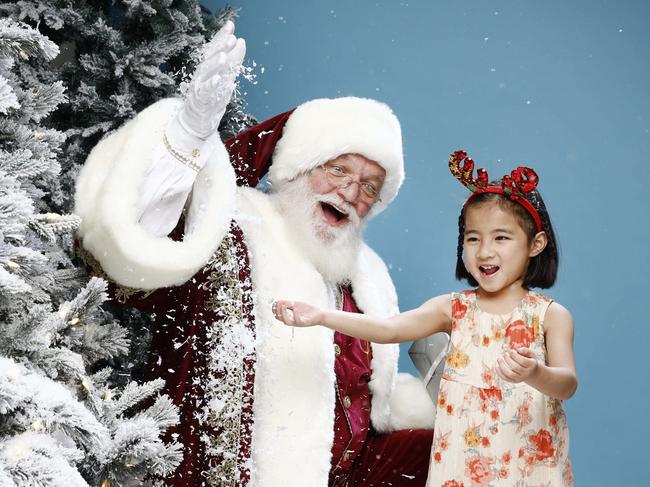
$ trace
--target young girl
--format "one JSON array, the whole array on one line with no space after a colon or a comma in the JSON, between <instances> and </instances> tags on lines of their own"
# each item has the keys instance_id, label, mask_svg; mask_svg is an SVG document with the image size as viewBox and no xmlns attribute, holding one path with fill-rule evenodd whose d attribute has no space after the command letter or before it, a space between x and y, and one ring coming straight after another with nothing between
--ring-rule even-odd
<instances>
[{"instance_id":1,"label":"young girl","mask_svg":"<svg viewBox=\"0 0 650 487\"><path fill-rule=\"evenodd\" d=\"M515 486L573 486L571 466L568 454L568 429L561 402L574 394L577 384L573 350L573 322L570 314L563 306L529 288L550 288L556 279L558 256L554 233L544 203L536 189L537 176L532 169L520 167L498 182L489 184L486 171L480 168L473 179L474 164L464 151L452 153L449 163L452 173L472 192L460 214L456 278L465 279L478 289L434 297L418 308L387 319L376 319L366 315L319 309L302 302L278 301L273 305L275 316L289 326L322 325L346 334L379 343L390 343L417 340L439 331L452 335L440 388L428 481L428 487Z\"/></svg>"}]
</instances>

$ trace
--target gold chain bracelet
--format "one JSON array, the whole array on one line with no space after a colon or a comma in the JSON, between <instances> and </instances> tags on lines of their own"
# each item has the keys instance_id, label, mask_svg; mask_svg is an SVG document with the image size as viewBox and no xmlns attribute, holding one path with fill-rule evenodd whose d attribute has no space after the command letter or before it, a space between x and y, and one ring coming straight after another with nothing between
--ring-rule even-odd
<instances>
[{"instance_id":1,"label":"gold chain bracelet","mask_svg":"<svg viewBox=\"0 0 650 487\"><path fill-rule=\"evenodd\" d=\"M170 154L180 162L188 167L198 173L201 169L201 167L190 159L177 151L172 147L165 133L163 135L163 141L166 148ZM198 157L200 154L197 148L193 152L193 157Z\"/></svg>"}]
</instances>

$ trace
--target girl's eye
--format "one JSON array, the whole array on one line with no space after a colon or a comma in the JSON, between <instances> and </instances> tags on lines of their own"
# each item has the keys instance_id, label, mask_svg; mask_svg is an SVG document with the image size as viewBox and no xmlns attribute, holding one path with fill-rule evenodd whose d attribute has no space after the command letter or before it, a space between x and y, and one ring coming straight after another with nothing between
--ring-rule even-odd
<instances>
[{"instance_id":1,"label":"girl's eye","mask_svg":"<svg viewBox=\"0 0 650 487\"><path fill-rule=\"evenodd\" d=\"M510 239L508 237L504 235L501 235L496 237L496 240L506 240Z\"/></svg>"},{"instance_id":2,"label":"girl's eye","mask_svg":"<svg viewBox=\"0 0 650 487\"><path fill-rule=\"evenodd\" d=\"M476 237L465 237L465 242L471 243L479 241L478 240L478 238Z\"/></svg>"},{"instance_id":3,"label":"girl's eye","mask_svg":"<svg viewBox=\"0 0 650 487\"><path fill-rule=\"evenodd\" d=\"M340 166L331 166L331 170L338 175L342 175L346 173L345 172Z\"/></svg>"}]
</instances>

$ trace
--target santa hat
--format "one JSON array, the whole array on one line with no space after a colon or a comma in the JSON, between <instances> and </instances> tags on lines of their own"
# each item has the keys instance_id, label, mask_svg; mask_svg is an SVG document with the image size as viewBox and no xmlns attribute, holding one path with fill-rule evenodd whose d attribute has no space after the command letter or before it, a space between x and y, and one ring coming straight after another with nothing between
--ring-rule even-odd
<instances>
[{"instance_id":1,"label":"santa hat","mask_svg":"<svg viewBox=\"0 0 650 487\"><path fill-rule=\"evenodd\" d=\"M270 184L279 185L345 153L356 153L376 162L386 171L386 177L380 193L380 200L372 208L369 216L374 216L385 208L395 197L404 178L401 130L399 121L388 106L375 100L355 97L343 97L332 99L318 99L307 102L294 109L250 130L256 132L255 136L251 133L247 143L237 148L226 143L235 159L255 167L267 166ZM251 165L251 143L255 145L254 157L257 161ZM262 153L264 161L259 160Z\"/></svg>"}]
</instances>

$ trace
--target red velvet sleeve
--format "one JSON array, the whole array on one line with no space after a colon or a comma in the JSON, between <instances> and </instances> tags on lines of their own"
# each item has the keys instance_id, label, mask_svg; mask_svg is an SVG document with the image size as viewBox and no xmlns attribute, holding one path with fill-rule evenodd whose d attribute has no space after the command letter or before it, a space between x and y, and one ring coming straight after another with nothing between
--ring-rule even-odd
<instances>
[{"instance_id":1,"label":"red velvet sleeve","mask_svg":"<svg viewBox=\"0 0 650 487\"><path fill-rule=\"evenodd\" d=\"M225 141L224 143L230 155L231 161L237 177L237 185L256 187L271 165L271 158L277 141L281 136L284 125L293 111L292 110L279 114L244 131L232 138Z\"/></svg>"}]
</instances>

